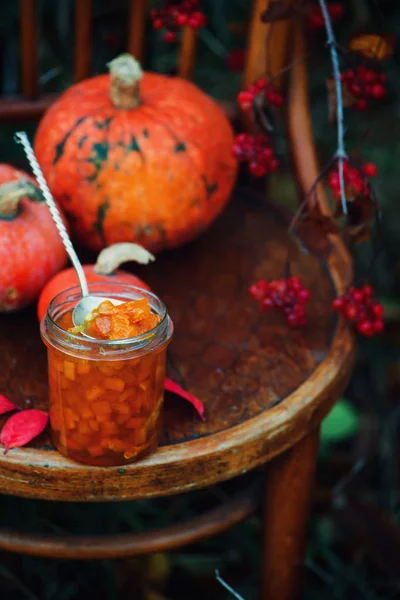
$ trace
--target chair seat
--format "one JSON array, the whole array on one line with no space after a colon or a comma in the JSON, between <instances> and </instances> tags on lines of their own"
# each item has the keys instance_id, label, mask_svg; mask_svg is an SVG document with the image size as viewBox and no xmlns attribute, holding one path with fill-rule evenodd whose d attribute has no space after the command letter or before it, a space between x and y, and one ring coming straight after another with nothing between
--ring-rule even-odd
<instances>
[{"instance_id":1,"label":"chair seat","mask_svg":"<svg viewBox=\"0 0 400 600\"><path fill-rule=\"evenodd\" d=\"M248 191L237 191L230 205L208 232L183 248L161 254L153 265L136 270L166 302L175 325L175 334L169 353L169 376L200 398L206 406L206 422L201 422L191 406L171 395L166 395L163 440L159 451L137 464L107 469L80 465L66 459L53 449L48 436L42 435L29 446L0 456L0 493L34 498L75 501L100 501L148 498L191 490L231 478L263 463L301 439L329 410L348 377L352 362L353 339L329 308L335 292L328 266L309 254L301 252L287 233L287 220L281 211ZM47 409L47 381L46 350L40 339L35 312L30 309L18 314L2 316L0 320L0 353L2 360L0 391L20 405ZM289 329L280 313L261 314L248 293L249 284L260 278L272 279L283 277L289 245L293 248L292 272L300 276L313 295L308 305L309 325L303 329Z\"/></svg>"}]
</instances>

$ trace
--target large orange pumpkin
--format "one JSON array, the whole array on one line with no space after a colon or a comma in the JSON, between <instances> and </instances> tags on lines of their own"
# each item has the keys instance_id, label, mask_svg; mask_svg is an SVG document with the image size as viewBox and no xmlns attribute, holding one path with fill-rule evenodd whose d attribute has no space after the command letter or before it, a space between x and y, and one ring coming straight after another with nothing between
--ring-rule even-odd
<instances>
[{"instance_id":1,"label":"large orange pumpkin","mask_svg":"<svg viewBox=\"0 0 400 600\"><path fill-rule=\"evenodd\" d=\"M71 227L80 242L95 250L114 243L124 241L138 242L151 251L177 246L195 237L211 223L227 203L236 177L236 161L232 154L233 132L228 120L216 103L193 84L182 79L142 72L137 62L130 55L123 55L111 62L109 74L97 76L72 86L48 109L39 126L35 139L35 152L54 195L70 218Z\"/></svg>"},{"instance_id":2,"label":"large orange pumpkin","mask_svg":"<svg viewBox=\"0 0 400 600\"><path fill-rule=\"evenodd\" d=\"M24 172L6 164L0 164L0 313L19 309L35 300L46 282L63 267L67 260L66 253L47 206L42 201L41 195L32 178Z\"/></svg>"}]
</instances>

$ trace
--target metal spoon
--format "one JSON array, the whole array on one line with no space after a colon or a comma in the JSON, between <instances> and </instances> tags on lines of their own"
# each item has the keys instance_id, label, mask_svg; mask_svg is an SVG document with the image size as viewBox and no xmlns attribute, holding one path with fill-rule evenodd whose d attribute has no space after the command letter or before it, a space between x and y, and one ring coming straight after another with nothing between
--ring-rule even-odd
<instances>
[{"instance_id":1,"label":"metal spoon","mask_svg":"<svg viewBox=\"0 0 400 600\"><path fill-rule=\"evenodd\" d=\"M57 206L52 196L28 138L26 132L17 132L14 137L15 141L23 146L26 156L31 167L58 231L77 275L82 294L82 298L75 307L72 315L72 319L75 326L81 326L85 324L85 318L96 308L103 302L107 300L111 301L109 298L89 295L88 285L84 271L70 239ZM122 302L112 299L113 304L119 304Z\"/></svg>"}]
</instances>

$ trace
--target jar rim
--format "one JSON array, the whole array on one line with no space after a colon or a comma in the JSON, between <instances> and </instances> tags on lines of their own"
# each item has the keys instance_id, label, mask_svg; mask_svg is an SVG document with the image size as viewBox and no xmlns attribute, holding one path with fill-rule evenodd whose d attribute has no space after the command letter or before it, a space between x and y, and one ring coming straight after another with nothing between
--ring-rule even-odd
<instances>
[{"instance_id":1,"label":"jar rim","mask_svg":"<svg viewBox=\"0 0 400 600\"><path fill-rule=\"evenodd\" d=\"M136 293L153 300L153 304L157 304L157 313L162 317L154 328L144 333L131 337L118 340L108 340L93 338L84 338L78 334L74 334L63 329L59 326L52 316L51 309L55 307L62 296L66 296L66 303L75 300L71 296L81 297L81 290L79 286L68 288L57 294L51 301L48 306L44 319L49 318L51 326L58 335L63 336L67 334L72 343L82 343L83 340L97 348L133 345L137 347L143 347L146 341L151 341L164 332L166 324L169 318L165 303L155 294L151 291L128 283L112 282L94 282L88 284L90 294L102 296L108 295L111 300L120 298L130 294L129 292ZM100 291L96 294L96 287L99 291L104 286L108 288L106 293ZM111 285L113 289L112 293L109 290ZM118 295L118 291L122 292Z\"/></svg>"}]
</instances>

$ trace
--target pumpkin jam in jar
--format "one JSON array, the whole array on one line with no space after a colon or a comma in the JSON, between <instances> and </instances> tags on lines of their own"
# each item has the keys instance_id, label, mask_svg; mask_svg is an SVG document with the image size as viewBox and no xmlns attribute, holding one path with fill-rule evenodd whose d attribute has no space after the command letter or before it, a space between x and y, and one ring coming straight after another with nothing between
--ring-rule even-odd
<instances>
[{"instance_id":1,"label":"pumpkin jam in jar","mask_svg":"<svg viewBox=\"0 0 400 600\"><path fill-rule=\"evenodd\" d=\"M92 321L86 331L97 338L90 338L73 329L72 311L81 298L79 287L64 291L53 299L41 324L41 333L48 350L49 395L50 399L50 421L53 443L62 454L78 462L98 466L115 466L133 462L155 450L158 446L163 400L167 347L171 338L173 327L163 302L150 292L133 286L114 283L88 285L90 294L110 298L111 302L128 303L115 307L116 317L110 330L107 314L98 314L99 320Z\"/></svg>"}]
</instances>

